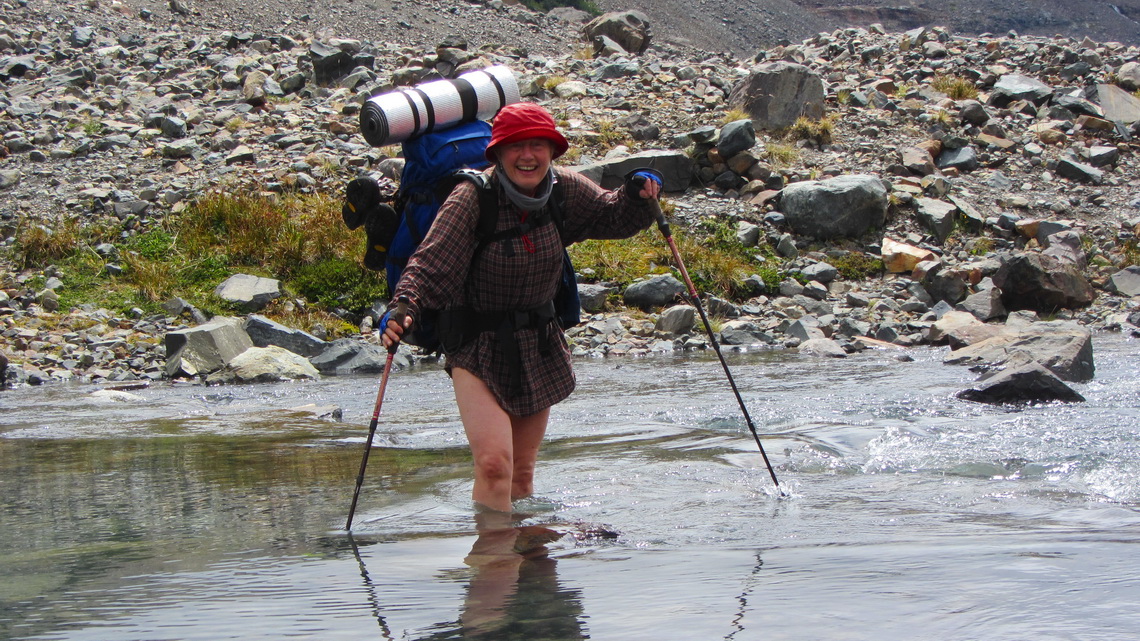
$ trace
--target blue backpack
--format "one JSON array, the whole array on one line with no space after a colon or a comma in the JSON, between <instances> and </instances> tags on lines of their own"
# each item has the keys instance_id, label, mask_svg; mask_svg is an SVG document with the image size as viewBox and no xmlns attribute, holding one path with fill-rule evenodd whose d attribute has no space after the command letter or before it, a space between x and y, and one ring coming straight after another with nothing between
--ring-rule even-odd
<instances>
[{"instance_id":1,"label":"blue backpack","mask_svg":"<svg viewBox=\"0 0 1140 641\"><path fill-rule=\"evenodd\" d=\"M498 215L497 196L494 188L479 171L489 165L485 157L485 150L491 138L491 125L479 120L419 136L402 143L404 162L395 209L381 201L378 182L368 177L356 178L348 184L341 216L350 230L364 225L368 241L363 265L372 270L385 270L390 294L408 261L428 232L442 203L461 180L473 181L480 189L480 220L477 234L480 239L480 246L526 232L520 228L493 235ZM580 304L574 270L564 249L563 273L554 304L562 328L569 328L580 323ZM422 310L422 315L405 341L433 352L440 348L436 325L438 310ZM553 208L550 218L561 230L561 190L552 195Z\"/></svg>"}]
</instances>

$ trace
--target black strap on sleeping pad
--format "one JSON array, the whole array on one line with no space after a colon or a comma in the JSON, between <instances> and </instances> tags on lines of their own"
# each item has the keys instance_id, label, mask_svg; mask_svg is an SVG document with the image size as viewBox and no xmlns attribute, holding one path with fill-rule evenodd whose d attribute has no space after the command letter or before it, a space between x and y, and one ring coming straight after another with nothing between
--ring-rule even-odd
<instances>
[{"instance_id":1,"label":"black strap on sleeping pad","mask_svg":"<svg viewBox=\"0 0 1140 641\"><path fill-rule=\"evenodd\" d=\"M421 134L425 134L433 132L437 123L435 117L434 106L428 95L422 89L416 88L411 89L416 92L421 98L424 103L427 122L425 127Z\"/></svg>"},{"instance_id":2,"label":"black strap on sleeping pad","mask_svg":"<svg viewBox=\"0 0 1140 641\"><path fill-rule=\"evenodd\" d=\"M461 78L457 78L450 81L457 91L462 109L462 122L475 121L478 110L478 97L473 85L468 80Z\"/></svg>"},{"instance_id":3,"label":"black strap on sleeping pad","mask_svg":"<svg viewBox=\"0 0 1140 641\"><path fill-rule=\"evenodd\" d=\"M498 98L499 99L498 106L500 108L506 105L506 98L505 91L499 80L494 74L484 71L484 73L493 85L497 92Z\"/></svg>"},{"instance_id":4,"label":"black strap on sleeping pad","mask_svg":"<svg viewBox=\"0 0 1140 641\"><path fill-rule=\"evenodd\" d=\"M408 90L405 90L400 92L407 102L413 119L413 132L418 132L420 127L420 120L419 111Z\"/></svg>"}]
</instances>

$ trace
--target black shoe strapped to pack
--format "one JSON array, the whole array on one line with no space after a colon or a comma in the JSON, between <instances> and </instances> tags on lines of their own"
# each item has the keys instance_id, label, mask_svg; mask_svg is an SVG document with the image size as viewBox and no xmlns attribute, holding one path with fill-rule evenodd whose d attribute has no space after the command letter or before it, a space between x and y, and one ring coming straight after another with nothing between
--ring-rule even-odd
<instances>
[{"instance_id":1,"label":"black shoe strapped to pack","mask_svg":"<svg viewBox=\"0 0 1140 641\"><path fill-rule=\"evenodd\" d=\"M377 271L384 269L388 250L399 223L399 218L395 210L389 205L381 201L379 184L373 179L368 177L360 177L349 182L346 188L346 195L342 211L342 218L346 226L351 230L364 226L367 238L367 246L363 261L365 268Z\"/></svg>"}]
</instances>

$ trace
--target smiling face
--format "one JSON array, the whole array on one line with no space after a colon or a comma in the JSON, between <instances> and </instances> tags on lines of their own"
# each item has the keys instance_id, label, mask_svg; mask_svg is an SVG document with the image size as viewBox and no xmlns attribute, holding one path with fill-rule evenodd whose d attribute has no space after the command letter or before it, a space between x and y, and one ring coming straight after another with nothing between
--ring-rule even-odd
<instances>
[{"instance_id":1,"label":"smiling face","mask_svg":"<svg viewBox=\"0 0 1140 641\"><path fill-rule=\"evenodd\" d=\"M495 150L498 159L508 177L523 194L534 195L535 191L544 178L548 175L552 160L554 147L550 141L542 138L531 138L501 145Z\"/></svg>"}]
</instances>

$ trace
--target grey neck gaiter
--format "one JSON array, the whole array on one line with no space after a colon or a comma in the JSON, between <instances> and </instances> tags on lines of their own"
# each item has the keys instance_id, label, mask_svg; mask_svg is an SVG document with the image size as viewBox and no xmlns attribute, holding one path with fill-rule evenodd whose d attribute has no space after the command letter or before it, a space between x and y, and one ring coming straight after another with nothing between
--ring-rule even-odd
<instances>
[{"instance_id":1,"label":"grey neck gaiter","mask_svg":"<svg viewBox=\"0 0 1140 641\"><path fill-rule=\"evenodd\" d=\"M549 173L538 186L535 196L528 196L520 192L507 176L501 165L496 165L496 172L500 178L500 183L503 187L508 199L522 211L531 212L541 210L546 204L551 194L554 177L553 168L549 169Z\"/></svg>"}]
</instances>

